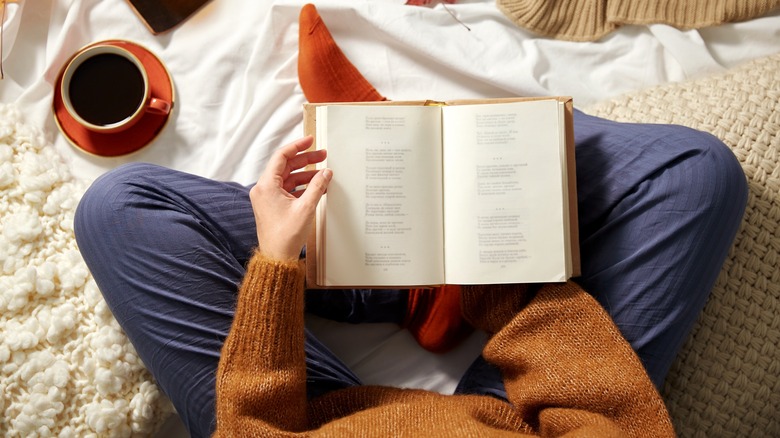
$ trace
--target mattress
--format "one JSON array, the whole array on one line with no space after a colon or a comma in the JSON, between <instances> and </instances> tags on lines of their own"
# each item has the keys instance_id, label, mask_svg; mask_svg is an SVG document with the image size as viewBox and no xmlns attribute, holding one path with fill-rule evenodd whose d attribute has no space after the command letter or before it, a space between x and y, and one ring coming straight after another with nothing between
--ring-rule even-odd
<instances>
[{"instance_id":1,"label":"mattress","mask_svg":"<svg viewBox=\"0 0 780 438\"><path fill-rule=\"evenodd\" d=\"M256 180L272 150L302 135L302 104L306 102L297 80L297 15L304 2L288 0L213 0L176 29L161 35L152 35L125 0L56 0L45 2L23 0L7 5L2 46L4 79L0 83L0 102L13 104L27 124L38 127L61 161L84 186L115 166L132 161L150 162L211 178L249 184ZM491 0L462 0L450 5L412 6L401 0L330 0L316 5L339 46L378 91L392 100L446 99L548 95L570 95L579 108L632 91L722 72L747 61L780 52L780 11L744 22L720 25L699 30L681 30L665 25L625 26L595 42L569 42L540 37L509 22ZM71 144L59 130L52 114L53 84L64 62L81 47L105 39L127 39L146 47L161 60L174 80L174 107L168 123L152 143L131 155L109 158L90 155ZM351 325L309 317L309 327L366 382L451 392L484 343L484 334L475 333L451 353L436 355L420 349L408 333L391 324Z\"/></svg>"}]
</instances>

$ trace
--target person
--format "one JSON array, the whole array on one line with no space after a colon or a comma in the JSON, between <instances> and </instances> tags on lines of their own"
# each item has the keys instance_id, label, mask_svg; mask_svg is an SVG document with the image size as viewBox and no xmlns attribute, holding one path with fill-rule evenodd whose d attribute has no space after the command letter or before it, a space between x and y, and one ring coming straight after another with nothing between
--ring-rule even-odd
<instances>
[{"instance_id":1,"label":"person","mask_svg":"<svg viewBox=\"0 0 780 438\"><path fill-rule=\"evenodd\" d=\"M95 181L80 201L74 224L79 249L114 315L193 436L284 435L295 432L326 435L436 435L475 436L583 433L592 435L671 436L675 433L658 391L675 356L706 301L744 213L747 192L745 176L730 150L712 135L679 126L616 123L574 111L582 276L563 284L479 286L436 292L351 290L306 292L299 257L315 206L333 176L329 171L293 171L323 159L325 152L306 152L312 138L304 138L277 149L254 186L216 181L149 164L132 163L110 171ZM464 335L462 321L489 334L489 340L452 394L366 385L304 326L304 311L349 322L428 320L445 322L429 345L449 347ZM309 101L343 99L384 100L372 88L342 86L344 77L352 84L364 80L338 49L313 6L302 9L299 76ZM347 75L322 75L321 62L336 63ZM415 336L423 339L430 333L424 329Z\"/></svg>"}]
</instances>

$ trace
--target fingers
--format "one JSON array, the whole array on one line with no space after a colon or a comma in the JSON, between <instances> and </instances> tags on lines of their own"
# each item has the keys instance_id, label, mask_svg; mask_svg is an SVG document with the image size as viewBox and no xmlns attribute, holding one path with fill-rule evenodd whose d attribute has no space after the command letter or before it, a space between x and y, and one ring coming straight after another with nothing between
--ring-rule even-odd
<instances>
[{"instance_id":1,"label":"fingers","mask_svg":"<svg viewBox=\"0 0 780 438\"><path fill-rule=\"evenodd\" d=\"M302 186L308 184L318 171L316 170L311 170L307 171L303 171L291 173L283 182L283 189L288 192L293 192L297 187Z\"/></svg>"},{"instance_id":2,"label":"fingers","mask_svg":"<svg viewBox=\"0 0 780 438\"><path fill-rule=\"evenodd\" d=\"M317 172L311 180L303 193L300 197L300 201L304 203L307 207L313 211L320 199L325 193L334 173L329 169L323 169Z\"/></svg>"},{"instance_id":3,"label":"fingers","mask_svg":"<svg viewBox=\"0 0 780 438\"><path fill-rule=\"evenodd\" d=\"M313 143L313 137L307 136L286 145L277 150L270 158L266 169L266 173L274 176L279 175L284 175L287 169L295 169L303 166L293 167L288 167L292 161L294 165L296 158L299 163L301 160L297 158L299 154L309 148ZM313 154L316 156L320 154Z\"/></svg>"},{"instance_id":4,"label":"fingers","mask_svg":"<svg viewBox=\"0 0 780 438\"><path fill-rule=\"evenodd\" d=\"M314 170L295 171L311 164L322 162L326 157L326 150L305 151L312 146L313 140L312 136L307 136L286 145L277 150L270 158L265 172L261 176L257 186L269 187L274 186L279 187L296 197L301 197L309 189L295 190L300 187L314 184L311 190L315 193L316 199L315 204L324 193L333 173L329 169L325 172Z\"/></svg>"},{"instance_id":5,"label":"fingers","mask_svg":"<svg viewBox=\"0 0 780 438\"><path fill-rule=\"evenodd\" d=\"M319 150L315 151L304 152L300 153L293 158L288 160L287 167L288 172L294 172L294 171L305 167L308 165L317 163L321 162L325 159L326 155L326 150Z\"/></svg>"}]
</instances>

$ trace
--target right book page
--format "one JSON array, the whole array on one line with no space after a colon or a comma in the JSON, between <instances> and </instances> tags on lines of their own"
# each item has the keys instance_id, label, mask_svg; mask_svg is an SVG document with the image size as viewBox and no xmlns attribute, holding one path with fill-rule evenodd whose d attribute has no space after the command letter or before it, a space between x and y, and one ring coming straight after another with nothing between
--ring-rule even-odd
<instances>
[{"instance_id":1,"label":"right book page","mask_svg":"<svg viewBox=\"0 0 780 438\"><path fill-rule=\"evenodd\" d=\"M443 167L446 283L454 284L519 283L564 281L571 275L565 148L564 103L553 99L520 102L443 106Z\"/></svg>"}]
</instances>

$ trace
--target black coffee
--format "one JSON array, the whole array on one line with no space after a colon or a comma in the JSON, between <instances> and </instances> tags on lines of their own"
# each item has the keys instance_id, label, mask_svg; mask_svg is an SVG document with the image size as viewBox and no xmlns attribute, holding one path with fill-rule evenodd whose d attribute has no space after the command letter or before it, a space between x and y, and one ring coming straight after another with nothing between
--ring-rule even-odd
<instances>
[{"instance_id":1,"label":"black coffee","mask_svg":"<svg viewBox=\"0 0 780 438\"><path fill-rule=\"evenodd\" d=\"M72 76L69 87L70 100L75 111L85 120L95 125L109 125L123 120L134 114L144 99L144 83L142 74L134 63L122 56L114 54L98 54L87 59L77 67Z\"/></svg>"}]
</instances>

